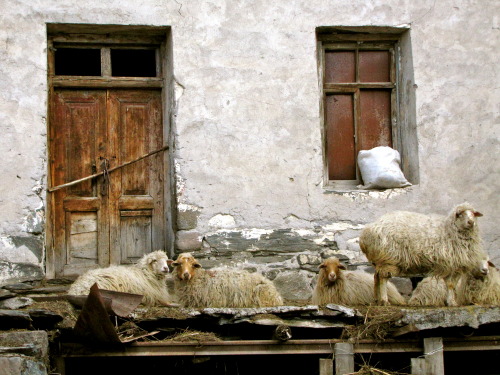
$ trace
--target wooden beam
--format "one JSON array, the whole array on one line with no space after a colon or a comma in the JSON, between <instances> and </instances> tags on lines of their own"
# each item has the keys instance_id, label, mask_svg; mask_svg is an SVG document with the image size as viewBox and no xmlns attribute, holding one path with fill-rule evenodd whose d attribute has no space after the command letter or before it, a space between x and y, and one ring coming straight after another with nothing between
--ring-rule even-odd
<instances>
[{"instance_id":1,"label":"wooden beam","mask_svg":"<svg viewBox=\"0 0 500 375\"><path fill-rule=\"evenodd\" d=\"M350 374L350 373L354 372L354 351L353 344L347 343L337 343L334 347L335 369L335 374L338 375Z\"/></svg>"},{"instance_id":2,"label":"wooden beam","mask_svg":"<svg viewBox=\"0 0 500 375\"><path fill-rule=\"evenodd\" d=\"M333 360L328 358L327 359L321 358L319 361L319 375L333 375Z\"/></svg>"},{"instance_id":3,"label":"wooden beam","mask_svg":"<svg viewBox=\"0 0 500 375\"><path fill-rule=\"evenodd\" d=\"M437 338L424 338L424 351L425 357L427 364L427 375L444 375L443 341L441 337Z\"/></svg>"},{"instance_id":4,"label":"wooden beam","mask_svg":"<svg viewBox=\"0 0 500 375\"><path fill-rule=\"evenodd\" d=\"M416 375L427 375L427 362L425 358L412 358L411 361L411 374Z\"/></svg>"}]
</instances>

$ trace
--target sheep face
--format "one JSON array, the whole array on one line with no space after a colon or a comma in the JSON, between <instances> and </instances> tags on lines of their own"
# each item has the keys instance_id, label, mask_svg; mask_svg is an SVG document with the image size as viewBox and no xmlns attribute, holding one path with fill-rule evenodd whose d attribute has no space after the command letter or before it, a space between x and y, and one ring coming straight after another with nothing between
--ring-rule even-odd
<instances>
[{"instance_id":1,"label":"sheep face","mask_svg":"<svg viewBox=\"0 0 500 375\"><path fill-rule=\"evenodd\" d=\"M145 256L139 261L139 265L144 268L148 268L156 275L162 277L170 272L169 268L169 264L171 264L173 260L169 260L165 252L160 250L150 253Z\"/></svg>"},{"instance_id":2,"label":"sheep face","mask_svg":"<svg viewBox=\"0 0 500 375\"><path fill-rule=\"evenodd\" d=\"M483 216L481 212L476 211L469 206L464 204L457 207L455 211L455 221L457 228L461 231L469 230L474 228L477 222L477 217Z\"/></svg>"},{"instance_id":3,"label":"sheep face","mask_svg":"<svg viewBox=\"0 0 500 375\"><path fill-rule=\"evenodd\" d=\"M185 253L179 255L176 261L171 264L175 267L176 276L179 280L183 281L187 281L191 280L194 276L197 269L202 267L197 260L190 254Z\"/></svg>"},{"instance_id":4,"label":"sheep face","mask_svg":"<svg viewBox=\"0 0 500 375\"><path fill-rule=\"evenodd\" d=\"M336 257L332 257L327 259L319 266L320 272L320 276L321 276L331 284L335 282L338 278L340 276L341 270L345 270L346 268Z\"/></svg>"}]
</instances>

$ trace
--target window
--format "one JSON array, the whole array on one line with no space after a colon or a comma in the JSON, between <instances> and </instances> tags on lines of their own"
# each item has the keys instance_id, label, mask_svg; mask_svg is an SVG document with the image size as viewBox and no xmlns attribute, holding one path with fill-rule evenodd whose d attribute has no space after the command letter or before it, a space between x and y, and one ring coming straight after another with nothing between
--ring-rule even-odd
<instances>
[{"instance_id":1,"label":"window","mask_svg":"<svg viewBox=\"0 0 500 375\"><path fill-rule=\"evenodd\" d=\"M401 98L400 82L405 82L405 88L409 83L402 80L399 61L401 50L400 41L401 35L395 32L384 34L377 34L361 29L357 32L320 27L317 31L322 93L323 129L325 172L325 185L336 188L353 188L362 182L357 165L357 155L359 151L370 149L377 146L390 146L399 151L404 161L402 168L405 175L412 183L416 183L417 175L416 170L417 160L406 160L416 157L416 132L409 130L411 126L402 124L409 123L411 109L409 105L400 106Z\"/></svg>"}]
</instances>

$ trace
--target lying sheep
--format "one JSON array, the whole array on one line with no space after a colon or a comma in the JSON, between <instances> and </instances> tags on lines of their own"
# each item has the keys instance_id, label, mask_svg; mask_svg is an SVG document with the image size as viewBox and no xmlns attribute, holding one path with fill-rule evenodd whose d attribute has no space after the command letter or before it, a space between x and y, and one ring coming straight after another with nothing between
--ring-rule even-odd
<instances>
[{"instance_id":1,"label":"lying sheep","mask_svg":"<svg viewBox=\"0 0 500 375\"><path fill-rule=\"evenodd\" d=\"M203 269L198 261L189 253L183 253L178 256L177 260L173 263L174 269L174 287L178 300L182 306L194 308L215 307L233 307L237 308L254 307L270 307L284 304L282 298L272 282L260 274L232 268L216 268L209 270Z\"/></svg>"},{"instance_id":2,"label":"lying sheep","mask_svg":"<svg viewBox=\"0 0 500 375\"><path fill-rule=\"evenodd\" d=\"M373 275L360 271L345 271L345 266L336 257L332 257L325 260L319 267L320 269L317 283L313 292L312 303L320 305L331 303L345 305L367 305L375 303L374 292L374 286ZM401 295L393 284L389 282L388 289L388 297L391 304L401 305L405 305L405 300Z\"/></svg>"},{"instance_id":3,"label":"lying sheep","mask_svg":"<svg viewBox=\"0 0 500 375\"><path fill-rule=\"evenodd\" d=\"M122 265L90 270L78 277L69 289L68 294L73 295L87 295L92 285L97 282L99 288L109 290L144 295L142 303L149 306L159 305L170 306L176 306L171 301L166 284L166 278L169 271L168 264L172 262L163 250L159 250L145 255L134 265L128 266Z\"/></svg>"},{"instance_id":4,"label":"lying sheep","mask_svg":"<svg viewBox=\"0 0 500 375\"><path fill-rule=\"evenodd\" d=\"M477 217L483 216L468 203L464 203L453 208L447 216L427 215L412 212L398 211L384 215L374 222L366 226L360 236L360 248L366 256L375 266L375 294L377 301L383 304L388 304L387 291L387 280L391 277L400 275L405 276L420 274L444 278L447 288L446 302L448 306L456 306L455 293L456 284L461 275L472 270L485 256L481 243L477 222Z\"/></svg>"},{"instance_id":5,"label":"lying sheep","mask_svg":"<svg viewBox=\"0 0 500 375\"><path fill-rule=\"evenodd\" d=\"M491 262L487 262L485 266L478 272L470 273L462 276L458 282L456 290L458 305L468 305L472 304L485 305L500 305L500 273L496 267ZM426 277L417 285L410 298L408 304L420 306L446 306L446 301L447 289L443 280L433 277Z\"/></svg>"}]
</instances>

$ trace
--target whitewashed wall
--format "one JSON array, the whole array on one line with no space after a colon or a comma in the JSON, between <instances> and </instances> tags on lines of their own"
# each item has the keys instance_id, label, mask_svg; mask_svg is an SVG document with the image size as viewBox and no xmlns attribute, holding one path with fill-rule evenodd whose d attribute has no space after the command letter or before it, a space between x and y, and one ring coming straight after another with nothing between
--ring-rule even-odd
<instances>
[{"instance_id":1,"label":"whitewashed wall","mask_svg":"<svg viewBox=\"0 0 500 375\"><path fill-rule=\"evenodd\" d=\"M363 225L383 213L397 209L445 213L455 204L468 199L482 212L481 225L486 248L499 264L499 118L500 2L491 0L459 1L410 0L356 1L330 0L272 1L193 0L95 1L58 0L54 1L0 1L0 149L2 153L0 195L0 280L27 279L43 276L47 157L47 94L46 23L83 23L172 26L173 72L177 81L173 130L179 215L178 250L204 249L198 253L213 265L229 258L272 273L273 277L286 277L289 270L314 268L320 251L344 250L353 263L360 260L356 239ZM337 194L324 192L315 30L317 26L409 26L415 82L420 184L401 191ZM300 254L311 255L313 260L300 260ZM304 285L311 282L312 273L306 274Z\"/></svg>"}]
</instances>

